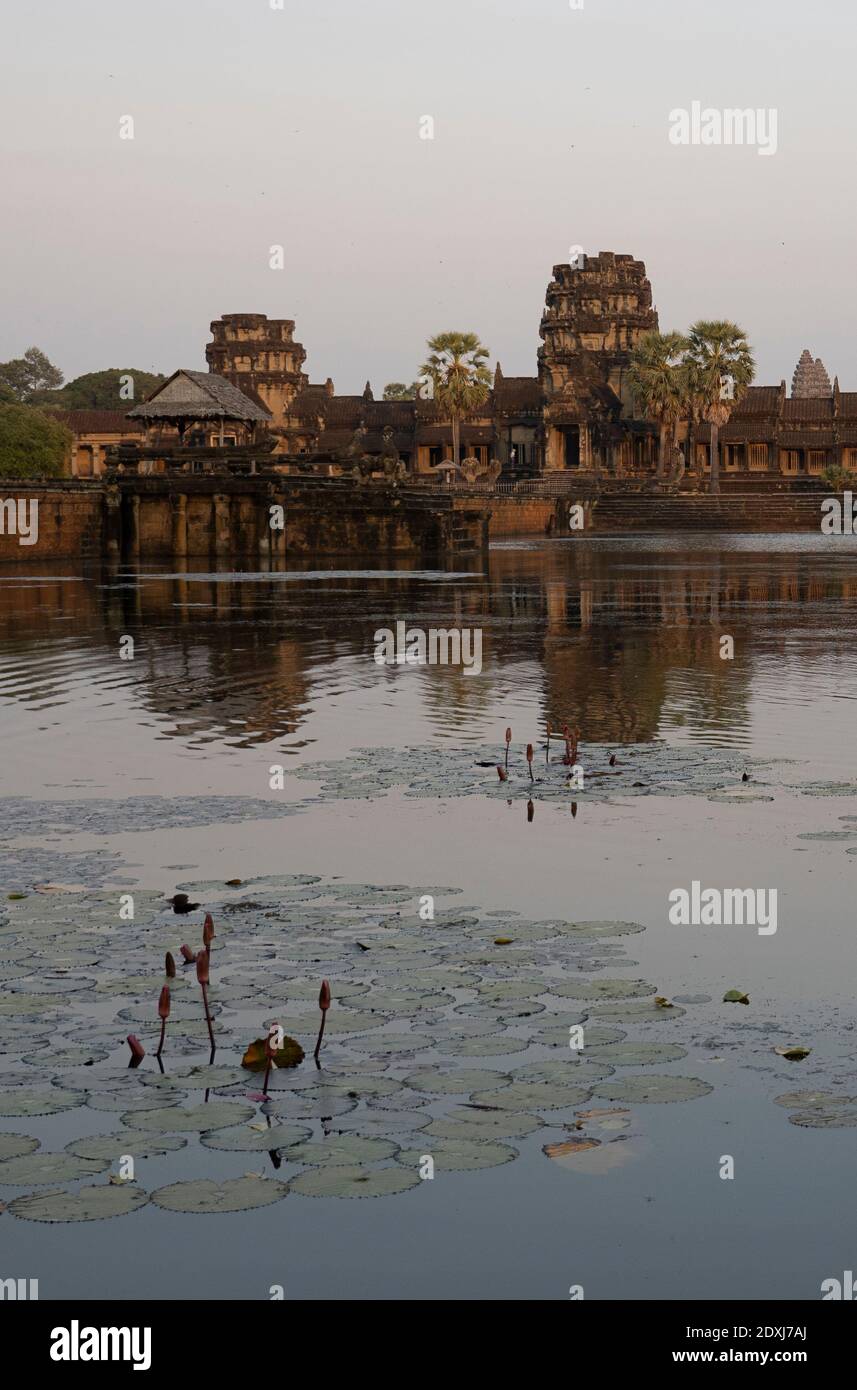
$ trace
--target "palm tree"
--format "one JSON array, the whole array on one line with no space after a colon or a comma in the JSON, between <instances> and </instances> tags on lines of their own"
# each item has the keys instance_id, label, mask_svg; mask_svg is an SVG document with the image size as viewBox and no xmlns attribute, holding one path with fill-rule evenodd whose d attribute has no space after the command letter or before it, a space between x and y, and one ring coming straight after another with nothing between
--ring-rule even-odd
<instances>
[{"instance_id":1,"label":"palm tree","mask_svg":"<svg viewBox=\"0 0 857 1390\"><path fill-rule=\"evenodd\" d=\"M630 387L638 407L645 416L655 421L659 427L659 456L656 476L662 479L665 465L672 452L678 420L682 412L684 396L682 362L688 347L688 340L681 334L674 332L666 333L652 332L643 336L632 354L629 375Z\"/></svg>"},{"instance_id":2,"label":"palm tree","mask_svg":"<svg viewBox=\"0 0 857 1390\"><path fill-rule=\"evenodd\" d=\"M460 423L462 418L484 403L490 391L492 378L486 363L488 350L474 333L445 332L434 336L427 344L431 354L420 370L420 379L430 385L432 397L449 417L452 427L453 462L457 467L460 461Z\"/></svg>"},{"instance_id":3,"label":"palm tree","mask_svg":"<svg viewBox=\"0 0 857 1390\"><path fill-rule=\"evenodd\" d=\"M689 331L688 363L701 406L701 415L711 426L710 461L710 493L719 493L719 431L728 421L735 405L744 396L755 375L755 363L747 336L741 328L728 321L697 321Z\"/></svg>"}]
</instances>

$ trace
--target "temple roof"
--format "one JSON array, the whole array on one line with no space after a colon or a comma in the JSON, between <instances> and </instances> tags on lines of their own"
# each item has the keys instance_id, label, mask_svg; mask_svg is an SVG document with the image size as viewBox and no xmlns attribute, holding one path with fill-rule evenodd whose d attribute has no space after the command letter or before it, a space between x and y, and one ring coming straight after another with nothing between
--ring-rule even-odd
<instances>
[{"instance_id":1,"label":"temple roof","mask_svg":"<svg viewBox=\"0 0 857 1390\"><path fill-rule=\"evenodd\" d=\"M215 418L257 422L272 419L271 414L266 408L250 398L224 378L215 374L180 369L154 391L146 401L128 412L128 417L146 420L161 419L166 420Z\"/></svg>"}]
</instances>

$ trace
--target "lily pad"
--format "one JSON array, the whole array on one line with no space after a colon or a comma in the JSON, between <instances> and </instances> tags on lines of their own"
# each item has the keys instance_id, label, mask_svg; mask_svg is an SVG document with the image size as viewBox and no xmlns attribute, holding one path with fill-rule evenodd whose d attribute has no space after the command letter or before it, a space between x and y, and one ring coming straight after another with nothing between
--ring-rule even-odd
<instances>
[{"instance_id":1,"label":"lily pad","mask_svg":"<svg viewBox=\"0 0 857 1390\"><path fill-rule=\"evenodd\" d=\"M635 1103L660 1103L684 1101L701 1097L714 1090L710 1084L696 1078L663 1074L614 1078L598 1084L594 1089L594 1095L612 1101Z\"/></svg>"},{"instance_id":2,"label":"lily pad","mask_svg":"<svg viewBox=\"0 0 857 1390\"><path fill-rule=\"evenodd\" d=\"M134 1112L122 1116L122 1123L147 1131L172 1134L215 1130L243 1123L253 1118L256 1112L251 1106L223 1100L217 1100L191 1107L172 1106L141 1112Z\"/></svg>"},{"instance_id":3,"label":"lily pad","mask_svg":"<svg viewBox=\"0 0 857 1390\"><path fill-rule=\"evenodd\" d=\"M0 1161L34 1153L39 1147L41 1141L30 1136L7 1132L0 1132Z\"/></svg>"},{"instance_id":4,"label":"lily pad","mask_svg":"<svg viewBox=\"0 0 857 1390\"><path fill-rule=\"evenodd\" d=\"M519 1082L496 1089L474 1092L471 1097L472 1102L494 1108L519 1111L567 1108L585 1102L592 1093L588 1087L568 1085L537 1082Z\"/></svg>"},{"instance_id":5,"label":"lily pad","mask_svg":"<svg viewBox=\"0 0 857 1390\"><path fill-rule=\"evenodd\" d=\"M187 1140L182 1136L156 1135L139 1131L125 1130L106 1135L85 1136L73 1140L65 1146L65 1151L85 1159L106 1160L108 1164L119 1160L122 1156L129 1155L136 1159L145 1159L158 1157L186 1146Z\"/></svg>"},{"instance_id":6,"label":"lily pad","mask_svg":"<svg viewBox=\"0 0 857 1390\"><path fill-rule=\"evenodd\" d=\"M489 1138L474 1140L461 1136L428 1141L422 1149L401 1150L396 1161L405 1167L414 1169L418 1172L424 1157L429 1155L434 1161L435 1169L442 1171L466 1171L495 1167L514 1160L518 1152L510 1146L493 1141Z\"/></svg>"},{"instance_id":7,"label":"lily pad","mask_svg":"<svg viewBox=\"0 0 857 1390\"><path fill-rule=\"evenodd\" d=\"M94 1175L105 1170L109 1164L102 1161L87 1160L65 1153L39 1152L0 1161L0 1185L35 1185L71 1181Z\"/></svg>"},{"instance_id":8,"label":"lily pad","mask_svg":"<svg viewBox=\"0 0 857 1390\"><path fill-rule=\"evenodd\" d=\"M75 1193L59 1192L21 1196L9 1204L8 1211L17 1218L52 1223L100 1220L128 1214L147 1204L149 1200L148 1194L133 1184L127 1183L119 1185L87 1186Z\"/></svg>"},{"instance_id":9,"label":"lily pad","mask_svg":"<svg viewBox=\"0 0 857 1390\"><path fill-rule=\"evenodd\" d=\"M196 1214L214 1214L239 1212L270 1205L283 1199L288 1193L288 1185L277 1180L248 1175L218 1182L207 1179L177 1182L161 1188L151 1194L151 1201L157 1206L177 1213Z\"/></svg>"},{"instance_id":10,"label":"lily pad","mask_svg":"<svg viewBox=\"0 0 857 1390\"><path fill-rule=\"evenodd\" d=\"M614 1066L633 1066L654 1065L679 1060L687 1055L686 1049L677 1044L660 1044L637 1042L616 1042L598 1046L586 1048L586 1057L591 1061L602 1061Z\"/></svg>"},{"instance_id":11,"label":"lily pad","mask_svg":"<svg viewBox=\"0 0 857 1390\"><path fill-rule=\"evenodd\" d=\"M409 1172L398 1166L367 1168L358 1165L329 1164L298 1174L290 1183L291 1190L305 1196L318 1197L365 1198L399 1194L421 1184L421 1180L416 1170Z\"/></svg>"},{"instance_id":12,"label":"lily pad","mask_svg":"<svg viewBox=\"0 0 857 1390\"><path fill-rule=\"evenodd\" d=\"M291 1148L287 1155L289 1161L314 1166L325 1164L366 1164L383 1161L397 1154L399 1146L383 1138L362 1136L354 1134L342 1134L317 1141L300 1143Z\"/></svg>"},{"instance_id":13,"label":"lily pad","mask_svg":"<svg viewBox=\"0 0 857 1390\"><path fill-rule=\"evenodd\" d=\"M204 1132L199 1141L207 1148L230 1152L266 1152L289 1147L309 1139L312 1130L305 1126L294 1124L266 1124L260 1121L259 1125L234 1127L223 1130Z\"/></svg>"},{"instance_id":14,"label":"lily pad","mask_svg":"<svg viewBox=\"0 0 857 1390\"><path fill-rule=\"evenodd\" d=\"M81 1106L86 1098L80 1091L65 1091L56 1087L48 1091L38 1091L18 1089L0 1092L0 1117L17 1117L50 1115Z\"/></svg>"},{"instance_id":15,"label":"lily pad","mask_svg":"<svg viewBox=\"0 0 857 1390\"><path fill-rule=\"evenodd\" d=\"M447 1094L467 1094L481 1087L500 1084L508 1078L504 1073L489 1070L467 1069L444 1071L432 1068L423 1068L409 1074L405 1079L405 1084L416 1090L440 1095Z\"/></svg>"}]
</instances>

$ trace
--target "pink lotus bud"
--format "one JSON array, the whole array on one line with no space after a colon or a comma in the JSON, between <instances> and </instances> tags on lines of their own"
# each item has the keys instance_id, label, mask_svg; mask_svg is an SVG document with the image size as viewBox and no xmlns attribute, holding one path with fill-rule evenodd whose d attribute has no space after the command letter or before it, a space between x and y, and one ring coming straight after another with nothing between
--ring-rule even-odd
<instances>
[{"instance_id":1,"label":"pink lotus bud","mask_svg":"<svg viewBox=\"0 0 857 1390\"><path fill-rule=\"evenodd\" d=\"M165 958L165 973L168 978L174 978L176 975L176 967L174 958L171 952L167 951Z\"/></svg>"},{"instance_id":2,"label":"pink lotus bud","mask_svg":"<svg viewBox=\"0 0 857 1390\"><path fill-rule=\"evenodd\" d=\"M329 983L325 978L322 982L319 998L319 1008L324 1012L330 1007L331 1001L331 995Z\"/></svg>"},{"instance_id":3,"label":"pink lotus bud","mask_svg":"<svg viewBox=\"0 0 857 1390\"><path fill-rule=\"evenodd\" d=\"M193 963L196 959L196 954L184 943L179 950L183 958L186 963Z\"/></svg>"},{"instance_id":4,"label":"pink lotus bud","mask_svg":"<svg viewBox=\"0 0 857 1390\"><path fill-rule=\"evenodd\" d=\"M209 966L208 957L205 951L201 951L196 958L196 971L198 980L201 985L206 985L209 981Z\"/></svg>"},{"instance_id":5,"label":"pink lotus bud","mask_svg":"<svg viewBox=\"0 0 857 1390\"><path fill-rule=\"evenodd\" d=\"M158 1011L159 1017L163 1020L168 1019L170 1014L170 991L168 986L164 985L161 989L158 1006Z\"/></svg>"},{"instance_id":6,"label":"pink lotus bud","mask_svg":"<svg viewBox=\"0 0 857 1390\"><path fill-rule=\"evenodd\" d=\"M203 927L203 941L205 946L208 947L215 934L213 919L210 913L207 913L204 920Z\"/></svg>"},{"instance_id":7,"label":"pink lotus bud","mask_svg":"<svg viewBox=\"0 0 857 1390\"><path fill-rule=\"evenodd\" d=\"M145 1050L139 1040L135 1035L128 1035L127 1040L129 1046L131 1050L132 1056L137 1062L141 1061L145 1056Z\"/></svg>"},{"instance_id":8,"label":"pink lotus bud","mask_svg":"<svg viewBox=\"0 0 857 1390\"><path fill-rule=\"evenodd\" d=\"M507 727L505 734L505 740L507 745L511 743L512 736L512 732L511 727Z\"/></svg>"},{"instance_id":9,"label":"pink lotus bud","mask_svg":"<svg viewBox=\"0 0 857 1390\"><path fill-rule=\"evenodd\" d=\"M501 782L504 782L508 780L508 775L503 767L499 765L497 765L496 769Z\"/></svg>"},{"instance_id":10,"label":"pink lotus bud","mask_svg":"<svg viewBox=\"0 0 857 1390\"><path fill-rule=\"evenodd\" d=\"M533 745L528 743L526 750L526 758L529 764L533 759Z\"/></svg>"}]
</instances>

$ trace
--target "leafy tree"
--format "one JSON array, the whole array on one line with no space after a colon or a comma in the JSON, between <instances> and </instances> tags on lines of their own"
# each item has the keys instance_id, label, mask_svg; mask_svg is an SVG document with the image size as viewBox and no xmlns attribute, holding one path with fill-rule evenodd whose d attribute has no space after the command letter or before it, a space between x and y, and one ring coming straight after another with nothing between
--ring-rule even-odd
<instances>
[{"instance_id":1,"label":"leafy tree","mask_svg":"<svg viewBox=\"0 0 857 1390\"><path fill-rule=\"evenodd\" d=\"M658 423L660 438L657 478L663 477L665 466L674 449L677 424L683 409L685 384L682 369L683 358L689 346L688 340L681 334L673 332L665 334L651 332L642 337L632 355L629 373L630 386L638 407L644 415Z\"/></svg>"},{"instance_id":2,"label":"leafy tree","mask_svg":"<svg viewBox=\"0 0 857 1390\"><path fill-rule=\"evenodd\" d=\"M472 412L486 400L492 384L492 376L485 363L489 352L475 333L450 332L440 333L427 341L430 355L420 370L420 378L430 389L430 395L450 419L452 427L453 462L458 466L460 459L460 424L462 417Z\"/></svg>"},{"instance_id":3,"label":"leafy tree","mask_svg":"<svg viewBox=\"0 0 857 1390\"><path fill-rule=\"evenodd\" d=\"M13 393L16 400L23 402L30 401L37 393L61 387L64 380L63 373L51 363L46 354L36 347L29 347L22 358L0 364L0 384L7 386Z\"/></svg>"},{"instance_id":4,"label":"leafy tree","mask_svg":"<svg viewBox=\"0 0 857 1390\"><path fill-rule=\"evenodd\" d=\"M122 369L109 369L82 375L65 384L61 390L39 394L38 404L57 406L63 409L125 410L147 398L155 388L165 380L164 376L130 368Z\"/></svg>"},{"instance_id":5,"label":"leafy tree","mask_svg":"<svg viewBox=\"0 0 857 1390\"><path fill-rule=\"evenodd\" d=\"M688 356L701 406L702 418L709 422L711 429L710 476L709 491L717 494L720 489L719 466L719 431L728 421L735 405L742 398L755 375L755 363L747 336L741 328L729 321L699 321L690 327Z\"/></svg>"},{"instance_id":6,"label":"leafy tree","mask_svg":"<svg viewBox=\"0 0 857 1390\"><path fill-rule=\"evenodd\" d=\"M388 401L415 400L418 388L418 383L414 383L409 385L399 382L388 383L384 388L383 395L383 400Z\"/></svg>"},{"instance_id":7,"label":"leafy tree","mask_svg":"<svg viewBox=\"0 0 857 1390\"><path fill-rule=\"evenodd\" d=\"M36 408L15 404L0 405L0 478L45 476L62 476L72 442L72 436L69 430Z\"/></svg>"}]
</instances>

